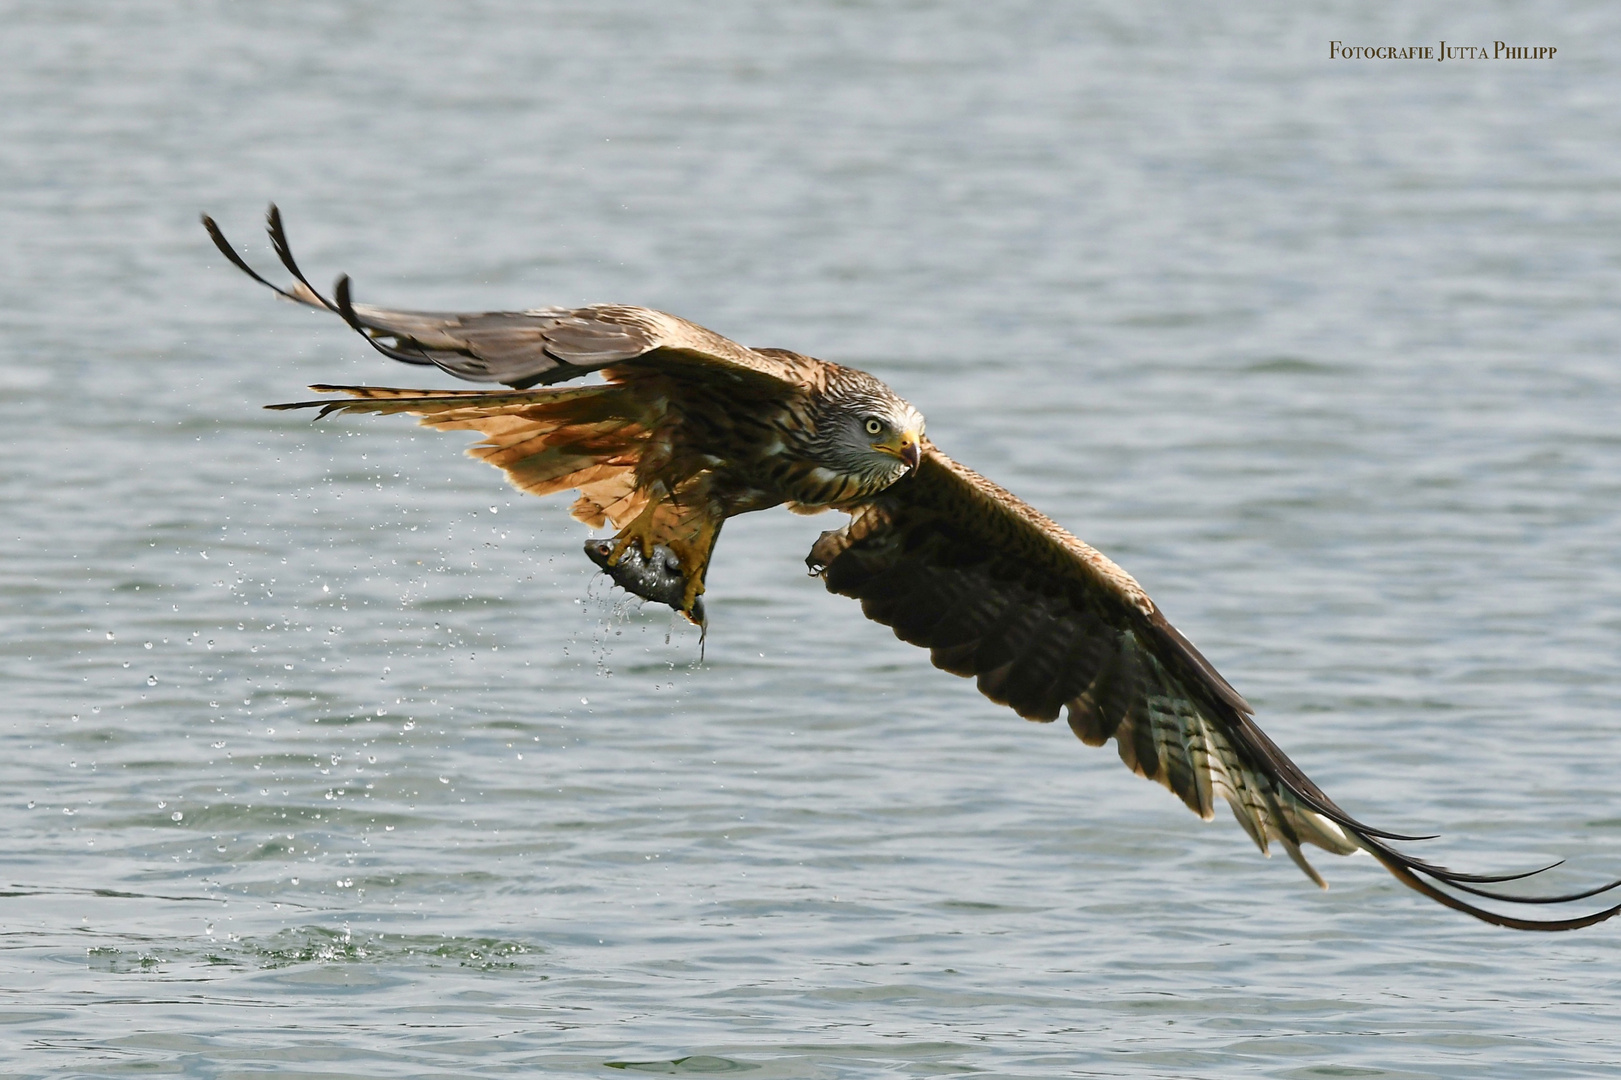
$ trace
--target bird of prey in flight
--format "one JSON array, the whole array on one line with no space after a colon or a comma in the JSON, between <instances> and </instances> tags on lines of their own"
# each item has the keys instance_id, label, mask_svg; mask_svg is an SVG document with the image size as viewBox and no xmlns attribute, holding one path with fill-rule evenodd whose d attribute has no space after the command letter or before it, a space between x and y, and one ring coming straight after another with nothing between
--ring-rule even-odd
<instances>
[{"instance_id":1,"label":"bird of prey in flight","mask_svg":"<svg viewBox=\"0 0 1621 1080\"><path fill-rule=\"evenodd\" d=\"M1532 874L1466 874L1411 856L1395 844L1419 839L1366 826L1338 806L1255 725L1252 708L1119 566L1010 493L948 457L925 436L923 415L871 374L782 349L745 347L691 322L647 308L617 305L470 313L396 311L352 302L348 276L338 278L330 299L312 287L293 259L277 209L270 207L267 231L292 283L277 287L253 270L206 215L202 220L216 246L235 266L286 299L335 313L386 357L509 389L448 391L319 385L311 389L348 398L293 402L269 408L415 415L425 427L481 434L469 453L502 468L516 488L539 495L573 489L573 516L592 527L613 526L614 539L587 541L586 553L620 585L704 624L702 592L715 542L727 517L782 505L795 512L844 511L849 523L820 535L806 561L830 591L860 600L863 613L929 653L936 667L976 680L983 695L1032 721L1051 722L1063 711L1074 734L1091 747L1113 739L1123 762L1138 775L1160 782L1207 821L1220 798L1264 853L1276 841L1313 882L1324 884L1300 850L1308 843L1338 855L1367 851L1401 882L1442 904L1498 926L1529 930L1574 930L1621 914L1621 905L1566 918L1528 918L1482 907L1469 896L1518 905L1571 903L1613 889L1621 882L1560 896L1524 896L1499 887ZM602 382L559 387L595 371Z\"/></svg>"}]
</instances>

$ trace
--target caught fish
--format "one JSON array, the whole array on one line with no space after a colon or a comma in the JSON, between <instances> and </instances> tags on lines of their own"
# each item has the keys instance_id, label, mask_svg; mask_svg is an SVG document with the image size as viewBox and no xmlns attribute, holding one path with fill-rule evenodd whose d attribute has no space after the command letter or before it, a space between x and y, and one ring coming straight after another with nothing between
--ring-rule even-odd
<instances>
[{"instance_id":1,"label":"caught fish","mask_svg":"<svg viewBox=\"0 0 1621 1080\"><path fill-rule=\"evenodd\" d=\"M655 545L651 558L645 558L639 545L631 542L617 564L610 565L609 560L615 545L613 539L591 539L584 543L584 553L621 588L644 599L668 605L679 612L686 584L679 558L664 544ZM706 620L702 597L695 600L691 611L680 612L695 624L705 628Z\"/></svg>"}]
</instances>

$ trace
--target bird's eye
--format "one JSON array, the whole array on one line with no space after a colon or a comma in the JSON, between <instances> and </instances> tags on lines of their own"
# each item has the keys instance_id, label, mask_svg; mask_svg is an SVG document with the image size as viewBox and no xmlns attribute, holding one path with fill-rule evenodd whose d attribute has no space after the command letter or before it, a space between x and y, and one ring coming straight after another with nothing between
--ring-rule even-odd
<instances>
[{"instance_id":1,"label":"bird's eye","mask_svg":"<svg viewBox=\"0 0 1621 1080\"><path fill-rule=\"evenodd\" d=\"M865 422L865 431L870 435L875 436L881 434L884 429L883 423L876 418L868 418Z\"/></svg>"}]
</instances>

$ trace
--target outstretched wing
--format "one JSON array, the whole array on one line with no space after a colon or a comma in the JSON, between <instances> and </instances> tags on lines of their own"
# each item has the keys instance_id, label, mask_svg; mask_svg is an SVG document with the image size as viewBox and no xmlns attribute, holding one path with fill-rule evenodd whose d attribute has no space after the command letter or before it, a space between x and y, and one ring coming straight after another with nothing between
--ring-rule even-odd
<instances>
[{"instance_id":1,"label":"outstretched wing","mask_svg":"<svg viewBox=\"0 0 1621 1080\"><path fill-rule=\"evenodd\" d=\"M311 390L350 395L350 399L289 402L267 406L271 410L319 409L316 420L333 413L407 414L420 417L421 425L438 430L465 430L480 433L484 439L468 449L469 454L502 469L515 487L530 494L545 495L573 488L579 493L572 516L594 527L625 524L644 508L648 496L636 484L636 467L660 414L630 388L608 386L516 391L437 391L381 387L316 385Z\"/></svg>"},{"instance_id":2,"label":"outstretched wing","mask_svg":"<svg viewBox=\"0 0 1621 1080\"><path fill-rule=\"evenodd\" d=\"M1386 841L1414 839L1365 826L1337 806L1253 723L1251 707L1167 620L1127 572L1009 493L930 447L915 472L857 511L846 528L823 534L807 560L830 591L860 599L866 617L890 626L901 640L928 648L935 666L977 679L980 692L1031 720L1050 722L1066 709L1069 726L1084 743L1096 746L1114 738L1121 758L1134 772L1164 785L1206 820L1221 797L1263 852L1276 840L1315 883L1324 884L1300 850L1306 842L1340 855L1366 849L1405 884L1449 906L1494 924L1523 929L1568 930L1613 917L1621 905L1573 919L1529 920L1488 912L1437 886L1511 902L1560 903L1595 895L1621 882L1563 897L1529 898L1499 894L1478 887L1529 875L1465 875L1406 856Z\"/></svg>"},{"instance_id":3,"label":"outstretched wing","mask_svg":"<svg viewBox=\"0 0 1621 1080\"><path fill-rule=\"evenodd\" d=\"M352 302L348 276L339 277L330 300L309 284L293 258L277 207L270 206L266 226L278 257L295 281L288 287L276 286L257 273L228 242L215 222L205 214L201 220L220 252L244 273L289 300L335 312L385 356L410 364L435 366L458 378L522 388L567 381L610 365L633 362L677 374L700 368L746 380L771 380L798 386L804 380L805 362L789 353L755 351L696 324L649 308L606 304L573 309L546 308L523 311L465 313L396 311Z\"/></svg>"}]
</instances>

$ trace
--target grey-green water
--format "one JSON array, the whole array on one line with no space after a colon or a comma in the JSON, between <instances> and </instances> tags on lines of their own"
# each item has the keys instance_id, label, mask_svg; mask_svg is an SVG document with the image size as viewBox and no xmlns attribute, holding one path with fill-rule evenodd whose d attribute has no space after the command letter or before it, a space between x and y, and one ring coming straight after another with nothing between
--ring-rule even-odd
<instances>
[{"instance_id":1,"label":"grey-green water","mask_svg":"<svg viewBox=\"0 0 1621 1080\"><path fill-rule=\"evenodd\" d=\"M195 222L206 209L265 267L258 215L275 198L312 273L353 272L361 300L477 308L615 300L670 309L749 343L784 346L873 369L928 413L932 437L1123 562L1259 710L1264 727L1352 812L1394 829L1439 829L1446 861L1492 868L1567 857L1560 882L1588 882L1621 868L1618 512L1621 501L1621 121L1612 6L1333 5L1311 14L1270 5L194 3L4 4L0 96L0 501L0 852L0 1075L373 1077L748 1073L751 1077L988 1076L1562 1077L1618 1074L1619 929L1523 936L1478 925L1404 890L1368 859L1318 860L1335 888L1318 893L1284 860L1263 861L1226 815L1207 827L1105 752L1003 713L803 574L802 556L824 522L768 514L730 524L711 577L708 654L665 614L622 608L584 558L564 504L519 498L448 438L395 419L306 420L259 410L315 381L418 382L327 318L281 305L222 263ZM1330 62L1326 45L1445 40L1557 45L1552 63Z\"/></svg>"}]
</instances>

